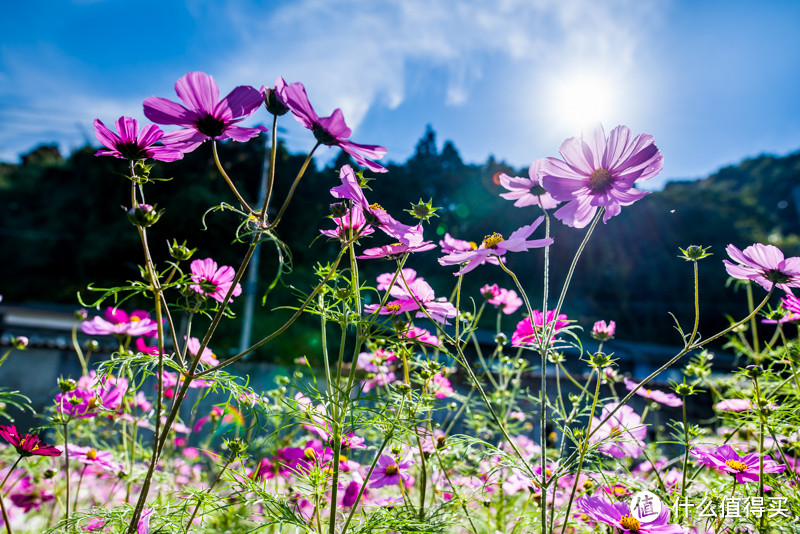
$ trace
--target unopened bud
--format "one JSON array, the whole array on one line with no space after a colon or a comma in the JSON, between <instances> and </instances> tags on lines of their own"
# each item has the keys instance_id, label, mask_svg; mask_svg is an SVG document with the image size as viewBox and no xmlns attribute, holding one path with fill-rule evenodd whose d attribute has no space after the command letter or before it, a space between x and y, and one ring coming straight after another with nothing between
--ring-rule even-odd
<instances>
[{"instance_id":1,"label":"unopened bud","mask_svg":"<svg viewBox=\"0 0 800 534\"><path fill-rule=\"evenodd\" d=\"M177 243L177 240L173 240L173 243L168 243L169 252L170 256L179 261L184 261L190 259L194 253L198 249L189 249L186 245L186 241L180 244Z\"/></svg>"},{"instance_id":2,"label":"unopened bud","mask_svg":"<svg viewBox=\"0 0 800 534\"><path fill-rule=\"evenodd\" d=\"M61 391L65 393L72 392L77 388L77 384L75 380L70 378L64 379L66 378L58 378L58 386Z\"/></svg>"},{"instance_id":3,"label":"unopened bud","mask_svg":"<svg viewBox=\"0 0 800 534\"><path fill-rule=\"evenodd\" d=\"M82 321L87 319L88 315L88 313L86 309L80 309L75 311L74 315L76 320Z\"/></svg>"},{"instance_id":4,"label":"unopened bud","mask_svg":"<svg viewBox=\"0 0 800 534\"><path fill-rule=\"evenodd\" d=\"M157 210L154 206L147 204L139 204L127 210L127 215L131 223L136 226L143 227L149 227L155 224L163 214L164 210Z\"/></svg>"},{"instance_id":5,"label":"unopened bud","mask_svg":"<svg viewBox=\"0 0 800 534\"><path fill-rule=\"evenodd\" d=\"M281 116L285 114L289 111L289 107L282 101L274 89L270 88L267 88L264 100L265 107L268 112L276 116Z\"/></svg>"},{"instance_id":6,"label":"unopened bud","mask_svg":"<svg viewBox=\"0 0 800 534\"><path fill-rule=\"evenodd\" d=\"M15 349L20 350L24 350L28 347L29 343L29 339L24 336L20 336L16 337L11 337L11 343Z\"/></svg>"}]
</instances>

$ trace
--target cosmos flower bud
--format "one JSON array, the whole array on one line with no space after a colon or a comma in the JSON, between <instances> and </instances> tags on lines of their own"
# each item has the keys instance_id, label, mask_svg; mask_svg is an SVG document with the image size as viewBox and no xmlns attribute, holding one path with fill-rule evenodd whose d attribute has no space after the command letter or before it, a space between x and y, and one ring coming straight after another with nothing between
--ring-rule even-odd
<instances>
[{"instance_id":1,"label":"cosmos flower bud","mask_svg":"<svg viewBox=\"0 0 800 534\"><path fill-rule=\"evenodd\" d=\"M52 479L57 473L56 469L51 468L47 468L43 473L43 477L46 479Z\"/></svg>"},{"instance_id":2,"label":"cosmos flower bud","mask_svg":"<svg viewBox=\"0 0 800 534\"><path fill-rule=\"evenodd\" d=\"M98 350L99 348L99 342L96 340L92 339L87 341L85 347L86 345L87 350L94 351Z\"/></svg>"},{"instance_id":3,"label":"cosmos flower bud","mask_svg":"<svg viewBox=\"0 0 800 534\"><path fill-rule=\"evenodd\" d=\"M163 214L164 210L157 210L154 206L147 204L139 204L127 210L127 216L132 224L144 228L149 227L155 224Z\"/></svg>"},{"instance_id":4,"label":"cosmos flower bud","mask_svg":"<svg viewBox=\"0 0 800 534\"><path fill-rule=\"evenodd\" d=\"M28 347L29 343L29 339L24 336L20 336L11 338L11 343L14 348L18 350L24 350Z\"/></svg>"},{"instance_id":5,"label":"cosmos flower bud","mask_svg":"<svg viewBox=\"0 0 800 534\"><path fill-rule=\"evenodd\" d=\"M184 261L190 259L194 253L198 249L189 249L186 245L186 241L180 244L177 243L177 240L173 240L173 243L168 243L169 252L170 256L179 261Z\"/></svg>"},{"instance_id":6,"label":"cosmos flower bud","mask_svg":"<svg viewBox=\"0 0 800 534\"><path fill-rule=\"evenodd\" d=\"M70 378L64 379L66 378L58 378L58 386L61 391L65 393L71 392L75 390L77 386L76 380Z\"/></svg>"},{"instance_id":7,"label":"cosmos flower bud","mask_svg":"<svg viewBox=\"0 0 800 534\"><path fill-rule=\"evenodd\" d=\"M246 451L247 447L246 443L242 440L237 438L226 442L225 444L229 451L230 450L231 454L235 456L243 453Z\"/></svg>"},{"instance_id":8,"label":"cosmos flower bud","mask_svg":"<svg viewBox=\"0 0 800 534\"><path fill-rule=\"evenodd\" d=\"M264 105L268 112L276 116L281 116L285 114L289 111L289 107L283 102L275 90L271 88L266 88L264 100Z\"/></svg>"},{"instance_id":9,"label":"cosmos flower bud","mask_svg":"<svg viewBox=\"0 0 800 534\"><path fill-rule=\"evenodd\" d=\"M74 315L76 319L77 320L82 321L88 318L88 313L86 309L78 309L80 310L76 310Z\"/></svg>"},{"instance_id":10,"label":"cosmos flower bud","mask_svg":"<svg viewBox=\"0 0 800 534\"><path fill-rule=\"evenodd\" d=\"M711 248L709 247L703 247L696 245L691 245L685 249L678 247L681 253L678 257L683 259L687 261L693 261L695 262L701 259L711 256L712 254L707 251Z\"/></svg>"}]
</instances>

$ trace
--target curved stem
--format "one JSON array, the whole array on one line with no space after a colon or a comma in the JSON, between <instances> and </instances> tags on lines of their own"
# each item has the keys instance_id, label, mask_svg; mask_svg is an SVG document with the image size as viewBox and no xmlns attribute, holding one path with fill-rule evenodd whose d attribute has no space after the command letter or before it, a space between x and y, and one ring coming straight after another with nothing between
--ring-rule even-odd
<instances>
[{"instance_id":1,"label":"curved stem","mask_svg":"<svg viewBox=\"0 0 800 534\"><path fill-rule=\"evenodd\" d=\"M252 214L253 210L240 194L230 178L224 169L219 158L216 140L212 140L212 148L214 160L219 171L232 191L239 201L241 205L248 213Z\"/></svg>"},{"instance_id":2,"label":"curved stem","mask_svg":"<svg viewBox=\"0 0 800 534\"><path fill-rule=\"evenodd\" d=\"M321 145L318 141L317 143L312 149L306 158L290 188L286 198L276 217L268 226L265 230L269 230L274 228L278 225L284 214L288 206L301 179L304 175L312 159L312 157L316 149Z\"/></svg>"}]
</instances>

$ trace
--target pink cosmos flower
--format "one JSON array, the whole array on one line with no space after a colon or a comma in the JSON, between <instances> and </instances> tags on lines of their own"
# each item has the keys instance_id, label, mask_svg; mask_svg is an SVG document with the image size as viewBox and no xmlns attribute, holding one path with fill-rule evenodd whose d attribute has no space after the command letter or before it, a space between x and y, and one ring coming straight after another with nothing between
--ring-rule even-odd
<instances>
[{"instance_id":1,"label":"pink cosmos flower","mask_svg":"<svg viewBox=\"0 0 800 534\"><path fill-rule=\"evenodd\" d=\"M410 456L402 459L396 459L388 455L381 455L376 464L376 466L371 475L369 487L375 489L389 485L399 485L401 479L404 484L408 484L411 478L407 471L415 462Z\"/></svg>"},{"instance_id":2,"label":"pink cosmos flower","mask_svg":"<svg viewBox=\"0 0 800 534\"><path fill-rule=\"evenodd\" d=\"M560 202L554 199L541 184L542 171L544 160L534 160L529 169L529 177L511 177L503 173L499 175L499 179L502 186L510 192L500 194L501 197L508 200L515 200L514 207L523 207L535 205L547 210L555 208Z\"/></svg>"},{"instance_id":3,"label":"pink cosmos flower","mask_svg":"<svg viewBox=\"0 0 800 534\"><path fill-rule=\"evenodd\" d=\"M147 345L144 339L140 337L136 339L135 343L136 349L140 352L144 354L153 355L158 355L159 351L157 344L152 346Z\"/></svg>"},{"instance_id":4,"label":"pink cosmos flower","mask_svg":"<svg viewBox=\"0 0 800 534\"><path fill-rule=\"evenodd\" d=\"M422 344L429 345L436 347L442 347L442 343L440 339L432 334L427 330L420 327L413 326L409 326L402 334L404 337Z\"/></svg>"},{"instance_id":5,"label":"pink cosmos flower","mask_svg":"<svg viewBox=\"0 0 800 534\"><path fill-rule=\"evenodd\" d=\"M714 408L721 411L740 412L749 410L753 408L753 403L748 399L732 398L734 399L725 399L715 404Z\"/></svg>"},{"instance_id":6,"label":"pink cosmos flower","mask_svg":"<svg viewBox=\"0 0 800 534\"><path fill-rule=\"evenodd\" d=\"M212 350L206 347L200 357L200 363L213 367L219 364L219 360L215 356ZM191 336L187 341L187 351L193 358L196 357L200 347L200 339Z\"/></svg>"},{"instance_id":7,"label":"pink cosmos flower","mask_svg":"<svg viewBox=\"0 0 800 534\"><path fill-rule=\"evenodd\" d=\"M414 269L406 268L401 270L402 276L398 273L396 277L394 272L384 273L378 276L376 289L379 291L383 291L389 289L393 279L396 285L404 280L409 284L415 280L417 275L416 271Z\"/></svg>"},{"instance_id":8,"label":"pink cosmos flower","mask_svg":"<svg viewBox=\"0 0 800 534\"><path fill-rule=\"evenodd\" d=\"M122 465L113 460L113 454L109 451L98 450L92 447L82 447L71 444L67 444L67 453L71 461L76 461L82 464L93 467L100 471L105 471L113 473L117 473L123 470Z\"/></svg>"},{"instance_id":9,"label":"pink cosmos flower","mask_svg":"<svg viewBox=\"0 0 800 534\"><path fill-rule=\"evenodd\" d=\"M457 239L453 237L448 233L445 233L444 238L438 242L444 254L450 254L458 252L465 252L479 249L478 248L478 244L474 242ZM490 256L486 261L497 266L501 260L505 263L505 258L499 258L495 256Z\"/></svg>"},{"instance_id":10,"label":"pink cosmos flower","mask_svg":"<svg viewBox=\"0 0 800 534\"><path fill-rule=\"evenodd\" d=\"M449 380L440 373L436 373L431 379L427 386L428 392L432 394L439 399L445 398L450 396L455 392Z\"/></svg>"},{"instance_id":11,"label":"pink cosmos flower","mask_svg":"<svg viewBox=\"0 0 800 534\"><path fill-rule=\"evenodd\" d=\"M662 404L673 407L678 407L683 405L682 399L675 394L651 389L639 388L636 392L638 395ZM633 391L639 384L627 378L624 378L624 383L628 391Z\"/></svg>"},{"instance_id":12,"label":"pink cosmos flower","mask_svg":"<svg viewBox=\"0 0 800 534\"><path fill-rule=\"evenodd\" d=\"M792 314L796 314L800 315L800 298L796 297L792 294L788 294L780 301L785 310Z\"/></svg>"},{"instance_id":13,"label":"pink cosmos flower","mask_svg":"<svg viewBox=\"0 0 800 534\"><path fill-rule=\"evenodd\" d=\"M502 257L507 252L521 252L529 249L550 246L553 242L552 238L533 240L528 239L545 218L541 216L530 225L524 226L514 231L506 241L499 233L486 236L478 248L470 251L452 253L437 260L442 266L465 264L455 275L464 274L485 263L492 257Z\"/></svg>"},{"instance_id":14,"label":"pink cosmos flower","mask_svg":"<svg viewBox=\"0 0 800 534\"><path fill-rule=\"evenodd\" d=\"M149 313L143 310L136 310L129 315L124 311L111 307L107 307L104 314L105 319L98 316L89 321L84 321L81 325L81 331L88 335L126 335L135 337L142 336L150 337L156 335L158 330L158 326L156 322L151 319Z\"/></svg>"},{"instance_id":15,"label":"pink cosmos flower","mask_svg":"<svg viewBox=\"0 0 800 534\"><path fill-rule=\"evenodd\" d=\"M178 125L185 128L166 134L163 139L164 142L185 152L191 152L207 139L223 140L228 138L243 142L257 136L263 131L267 131L264 127L248 128L235 125L254 113L264 103L264 94L250 86L238 86L223 99L219 100L219 89L212 76L201 72L189 72L175 83L176 93L186 107L167 99L153 96L144 100L144 115L156 124Z\"/></svg>"},{"instance_id":16,"label":"pink cosmos flower","mask_svg":"<svg viewBox=\"0 0 800 534\"><path fill-rule=\"evenodd\" d=\"M616 325L614 320L608 322L608 324L603 320L594 323L591 334L593 338L602 341L606 341L614 337Z\"/></svg>"},{"instance_id":17,"label":"pink cosmos flower","mask_svg":"<svg viewBox=\"0 0 800 534\"><path fill-rule=\"evenodd\" d=\"M533 317L524 319L518 323L512 337L512 345L516 347L529 344L536 344L540 342L544 332L545 323L543 314L538 310L533 310ZM550 343L554 341L556 333L569 324L566 314L560 314L555 319L555 310L548 310L546 324L549 326L555 322Z\"/></svg>"},{"instance_id":18,"label":"pink cosmos flower","mask_svg":"<svg viewBox=\"0 0 800 534\"><path fill-rule=\"evenodd\" d=\"M330 193L335 198L352 200L354 204L361 206L365 216L369 217L371 225L376 226L389 236L395 239L401 244L410 247L417 247L430 244L423 242L423 230L421 225L409 226L401 223L388 214L379 204L370 204L367 199L356 175L351 166L345 165L340 170L341 185L331 188Z\"/></svg>"},{"instance_id":19,"label":"pink cosmos flower","mask_svg":"<svg viewBox=\"0 0 800 534\"><path fill-rule=\"evenodd\" d=\"M382 307L378 304L366 305L364 309L368 313L376 312L381 315L397 315L417 310L416 317L422 318L427 317L444 324L449 324L447 318L453 318L457 315L457 311L453 305L444 298L436 298L433 290L423 278L417 278L406 287L402 287L397 284L390 289L390 295L396 298Z\"/></svg>"},{"instance_id":20,"label":"pink cosmos flower","mask_svg":"<svg viewBox=\"0 0 800 534\"><path fill-rule=\"evenodd\" d=\"M542 184L555 200L569 202L553 214L567 226L582 228L588 225L600 207L605 208L603 222L620 213L621 207L629 205L649 194L634 188L634 184L651 178L662 170L663 158L650 135L641 134L633 138L630 129L625 126L617 126L606 139L602 125L598 123L592 128L583 130L580 138L573 137L564 141L559 150L564 161L556 158L547 158L542 165Z\"/></svg>"},{"instance_id":21,"label":"pink cosmos flower","mask_svg":"<svg viewBox=\"0 0 800 534\"><path fill-rule=\"evenodd\" d=\"M150 521L155 509L149 509L149 508L142 511L140 518L137 524L137 534L150 534Z\"/></svg>"},{"instance_id":22,"label":"pink cosmos flower","mask_svg":"<svg viewBox=\"0 0 800 534\"><path fill-rule=\"evenodd\" d=\"M358 204L355 204L350 207L343 217L332 217L337 228L330 230L320 230L320 233L332 239L344 241L356 236L366 236L374 233L374 229L370 226L367 223L362 206Z\"/></svg>"},{"instance_id":23,"label":"pink cosmos flower","mask_svg":"<svg viewBox=\"0 0 800 534\"><path fill-rule=\"evenodd\" d=\"M695 448L690 451L698 463L725 472L735 475L737 483L757 482L759 480L760 462L759 454L754 453L748 454L742 457L729 445L723 445L713 449L705 449ZM763 473L781 473L786 469L786 465L776 463L769 455L765 455L763 462Z\"/></svg>"},{"instance_id":24,"label":"pink cosmos flower","mask_svg":"<svg viewBox=\"0 0 800 534\"><path fill-rule=\"evenodd\" d=\"M515 291L503 288L499 288L496 284L490 285L486 284L481 290L481 294L486 298L488 303L500 309L504 314L511 315L523 305L522 299L517 295Z\"/></svg>"},{"instance_id":25,"label":"pink cosmos flower","mask_svg":"<svg viewBox=\"0 0 800 534\"><path fill-rule=\"evenodd\" d=\"M791 287L800 287L800 257L785 258L782 252L776 246L756 243L741 251L732 244L726 248L727 253L737 264L722 260L729 275L738 279L755 281L768 291L774 287L782 289L792 295Z\"/></svg>"},{"instance_id":26,"label":"pink cosmos flower","mask_svg":"<svg viewBox=\"0 0 800 534\"><path fill-rule=\"evenodd\" d=\"M218 267L216 262L209 257L204 260L194 260L191 264L191 277L194 284L188 286L193 290L201 295L210 296L222 304L235 278L235 270L229 266ZM242 292L241 284L237 283L231 294L231 297L239 296Z\"/></svg>"},{"instance_id":27,"label":"pink cosmos flower","mask_svg":"<svg viewBox=\"0 0 800 534\"><path fill-rule=\"evenodd\" d=\"M278 78L275 90L279 97L290 109L298 122L311 131L319 143L329 146L338 146L349 155L360 165L366 167L374 172L387 172L385 168L367 158L380 159L386 154L386 149L380 146L359 144L348 140L352 132L346 125L341 109L336 109L330 117L319 118L309 101L303 84L299 82L287 84L283 78Z\"/></svg>"},{"instance_id":28,"label":"pink cosmos flower","mask_svg":"<svg viewBox=\"0 0 800 534\"><path fill-rule=\"evenodd\" d=\"M118 134L113 132L98 119L94 119L94 125L96 137L108 150L98 150L95 156L112 156L120 159L137 160L148 158L168 162L175 161L183 158L183 151L171 146L156 146L155 144L163 138L164 132L154 124L147 125L139 132L138 120L124 116L115 121Z\"/></svg>"},{"instance_id":29,"label":"pink cosmos flower","mask_svg":"<svg viewBox=\"0 0 800 534\"><path fill-rule=\"evenodd\" d=\"M63 452L56 447L45 444L38 436L27 433L24 437L19 433L15 425L0 425L0 436L15 448L18 454L23 457L27 457L35 455L46 456L60 456Z\"/></svg>"},{"instance_id":30,"label":"pink cosmos flower","mask_svg":"<svg viewBox=\"0 0 800 534\"><path fill-rule=\"evenodd\" d=\"M632 514L628 505L622 502L609 502L601 497L580 497L576 502L576 506L594 520L607 524L625 533L650 534L682 534L690 532L688 527L675 524L669 524L670 510L668 506L663 506L659 515L649 523L640 523Z\"/></svg>"},{"instance_id":31,"label":"pink cosmos flower","mask_svg":"<svg viewBox=\"0 0 800 534\"><path fill-rule=\"evenodd\" d=\"M615 458L637 457L643 452L645 445L643 441L647 433L646 426L642 424L641 418L630 406L624 405L620 407L609 420L599 426L601 421L607 418L610 413L617 407L618 403L609 403L602 408L600 419L592 417L592 428L597 430L590 439L590 443L599 443L598 450Z\"/></svg>"},{"instance_id":32,"label":"pink cosmos flower","mask_svg":"<svg viewBox=\"0 0 800 534\"><path fill-rule=\"evenodd\" d=\"M426 241L416 246L411 246L400 243L371 248L364 250L361 255L356 258L361 259L376 259L383 258L390 259L395 258L407 253L414 253L427 251L436 248L435 244L429 241Z\"/></svg>"},{"instance_id":33,"label":"pink cosmos flower","mask_svg":"<svg viewBox=\"0 0 800 534\"><path fill-rule=\"evenodd\" d=\"M181 387L185 379L184 375L177 373L173 373L165 370L162 374L162 379L164 391L164 397L171 398L175 395L177 388ZM208 388L213 385L213 381L198 379L194 379L189 385L189 389Z\"/></svg>"}]
</instances>

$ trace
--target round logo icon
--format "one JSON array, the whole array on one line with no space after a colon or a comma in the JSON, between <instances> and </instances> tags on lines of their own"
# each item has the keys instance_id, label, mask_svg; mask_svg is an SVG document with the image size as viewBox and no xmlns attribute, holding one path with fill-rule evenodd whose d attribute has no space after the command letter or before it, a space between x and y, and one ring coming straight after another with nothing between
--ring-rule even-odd
<instances>
[{"instance_id":1,"label":"round logo icon","mask_svg":"<svg viewBox=\"0 0 800 534\"><path fill-rule=\"evenodd\" d=\"M662 510L663 504L660 500L654 493L647 491L640 491L633 495L630 505L631 515L635 518L642 524L646 524L655 520L660 514Z\"/></svg>"}]
</instances>

